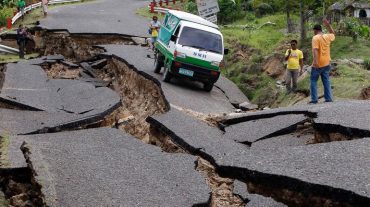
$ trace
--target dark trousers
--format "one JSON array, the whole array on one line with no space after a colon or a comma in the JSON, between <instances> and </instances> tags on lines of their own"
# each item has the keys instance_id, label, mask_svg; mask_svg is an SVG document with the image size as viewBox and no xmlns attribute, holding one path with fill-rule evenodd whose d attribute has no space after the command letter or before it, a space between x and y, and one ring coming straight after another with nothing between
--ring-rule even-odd
<instances>
[{"instance_id":1,"label":"dark trousers","mask_svg":"<svg viewBox=\"0 0 370 207\"><path fill-rule=\"evenodd\" d=\"M20 40L19 43L19 57L23 59L24 59L24 54L25 56L24 49L25 51L26 40Z\"/></svg>"}]
</instances>

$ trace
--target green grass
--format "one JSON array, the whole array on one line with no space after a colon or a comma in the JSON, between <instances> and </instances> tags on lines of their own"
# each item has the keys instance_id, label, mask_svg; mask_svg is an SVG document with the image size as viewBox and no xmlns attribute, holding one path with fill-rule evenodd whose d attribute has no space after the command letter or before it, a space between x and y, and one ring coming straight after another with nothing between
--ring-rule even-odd
<instances>
[{"instance_id":1,"label":"green grass","mask_svg":"<svg viewBox=\"0 0 370 207\"><path fill-rule=\"evenodd\" d=\"M221 30L224 36L226 42L237 41L241 44L260 49L263 55L267 55L272 53L284 41L296 36L292 35L286 36L284 33L286 26L285 27L286 17L284 14L279 14L277 15L271 15L263 17L258 19L252 20L246 18L237 21L232 24L222 27ZM271 22L277 25L267 25L261 28L258 28L262 25L267 22ZM240 27L240 26L247 26L246 30Z\"/></svg>"},{"instance_id":2,"label":"green grass","mask_svg":"<svg viewBox=\"0 0 370 207\"><path fill-rule=\"evenodd\" d=\"M332 78L333 93L335 97L349 99L358 99L361 91L364 87L370 86L370 75L369 71L366 70L361 67L357 66L344 65L340 65L338 68L338 73L341 74L337 77Z\"/></svg>"},{"instance_id":3,"label":"green grass","mask_svg":"<svg viewBox=\"0 0 370 207\"><path fill-rule=\"evenodd\" d=\"M364 69L362 66L343 64L338 66L337 71L339 75L331 78L332 91L334 96L334 100L353 99L358 99L363 88L370 86L370 72ZM284 89L279 95L276 100L275 106L285 107L291 105L296 102L302 99L299 95L293 94L287 94ZM298 90L304 90L308 91L310 87L310 79L308 75L305 79L298 83ZM318 94L323 96L323 88L321 80L319 78L318 85ZM305 101L309 101L309 98L306 98Z\"/></svg>"},{"instance_id":4,"label":"green grass","mask_svg":"<svg viewBox=\"0 0 370 207\"><path fill-rule=\"evenodd\" d=\"M361 66L355 65L342 64L338 66L337 70L338 76L331 77L331 84L333 88L333 94L335 98L344 99L358 99L360 95L361 90L366 87L370 85L370 73ZM298 88L303 89L309 89L310 82L308 77L300 83ZM323 89L321 79L318 82L318 94L323 94Z\"/></svg>"},{"instance_id":5,"label":"green grass","mask_svg":"<svg viewBox=\"0 0 370 207\"><path fill-rule=\"evenodd\" d=\"M0 166L7 166L9 165L8 154L8 149L10 142L10 135L6 133L0 135Z\"/></svg>"},{"instance_id":6,"label":"green grass","mask_svg":"<svg viewBox=\"0 0 370 207\"><path fill-rule=\"evenodd\" d=\"M0 63L6 63L17 62L21 60L18 55L10 54L6 54L4 55L0 55ZM31 53L33 54L29 54L25 55L25 59L28 59L37 57L40 55L37 53Z\"/></svg>"},{"instance_id":7,"label":"green grass","mask_svg":"<svg viewBox=\"0 0 370 207\"><path fill-rule=\"evenodd\" d=\"M370 50L370 41L368 40L362 39L358 39L357 42L354 42L351 37L339 36L337 36L335 41L332 43L331 48L331 53L332 59L340 59L359 58L363 59L365 58L369 58Z\"/></svg>"}]
</instances>

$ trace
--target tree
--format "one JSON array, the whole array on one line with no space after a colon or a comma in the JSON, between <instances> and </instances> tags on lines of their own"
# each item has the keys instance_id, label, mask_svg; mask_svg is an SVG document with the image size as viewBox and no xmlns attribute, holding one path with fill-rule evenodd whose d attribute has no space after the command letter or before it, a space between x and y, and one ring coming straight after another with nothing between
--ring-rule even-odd
<instances>
[{"instance_id":1,"label":"tree","mask_svg":"<svg viewBox=\"0 0 370 207\"><path fill-rule=\"evenodd\" d=\"M286 7L287 23L287 33L292 33L293 31L293 25L292 20L290 16L291 8L292 8L291 6L291 2L290 0L286 0Z\"/></svg>"}]
</instances>

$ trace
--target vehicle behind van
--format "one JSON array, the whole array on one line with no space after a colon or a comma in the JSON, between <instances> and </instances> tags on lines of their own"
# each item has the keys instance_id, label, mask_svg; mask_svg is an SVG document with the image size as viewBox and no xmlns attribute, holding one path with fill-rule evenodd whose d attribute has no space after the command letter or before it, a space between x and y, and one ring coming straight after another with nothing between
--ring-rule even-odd
<instances>
[{"instance_id":1,"label":"vehicle behind van","mask_svg":"<svg viewBox=\"0 0 370 207\"><path fill-rule=\"evenodd\" d=\"M161 26L158 39L155 45L155 62L155 72L159 73L162 67L164 67L163 80L168 83L173 77L179 77L202 82L204 85L204 90L211 91L215 82L218 80L223 64L224 53L223 36L219 30L218 26L198 16L184 12L169 10L166 15L162 25Z\"/></svg>"}]
</instances>

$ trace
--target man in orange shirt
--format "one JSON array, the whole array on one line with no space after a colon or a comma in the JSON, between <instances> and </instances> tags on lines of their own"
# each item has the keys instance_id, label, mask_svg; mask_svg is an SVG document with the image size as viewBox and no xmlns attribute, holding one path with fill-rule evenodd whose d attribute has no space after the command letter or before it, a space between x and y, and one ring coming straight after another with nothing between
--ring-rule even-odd
<instances>
[{"instance_id":1,"label":"man in orange shirt","mask_svg":"<svg viewBox=\"0 0 370 207\"><path fill-rule=\"evenodd\" d=\"M327 19L323 19L323 24L329 32L329 34L324 34L322 31L321 25L315 25L313 29L315 35L312 40L313 64L312 62L311 79L310 77L311 82L310 86L311 92L311 99L310 103L315 105L318 101L317 90L317 81L320 76L323 83L324 89L324 94L325 102L332 102L333 100L332 91L331 93L330 76L329 78L331 68L330 61L331 61L330 52L330 46L331 42L335 39L334 31L330 25Z\"/></svg>"}]
</instances>

